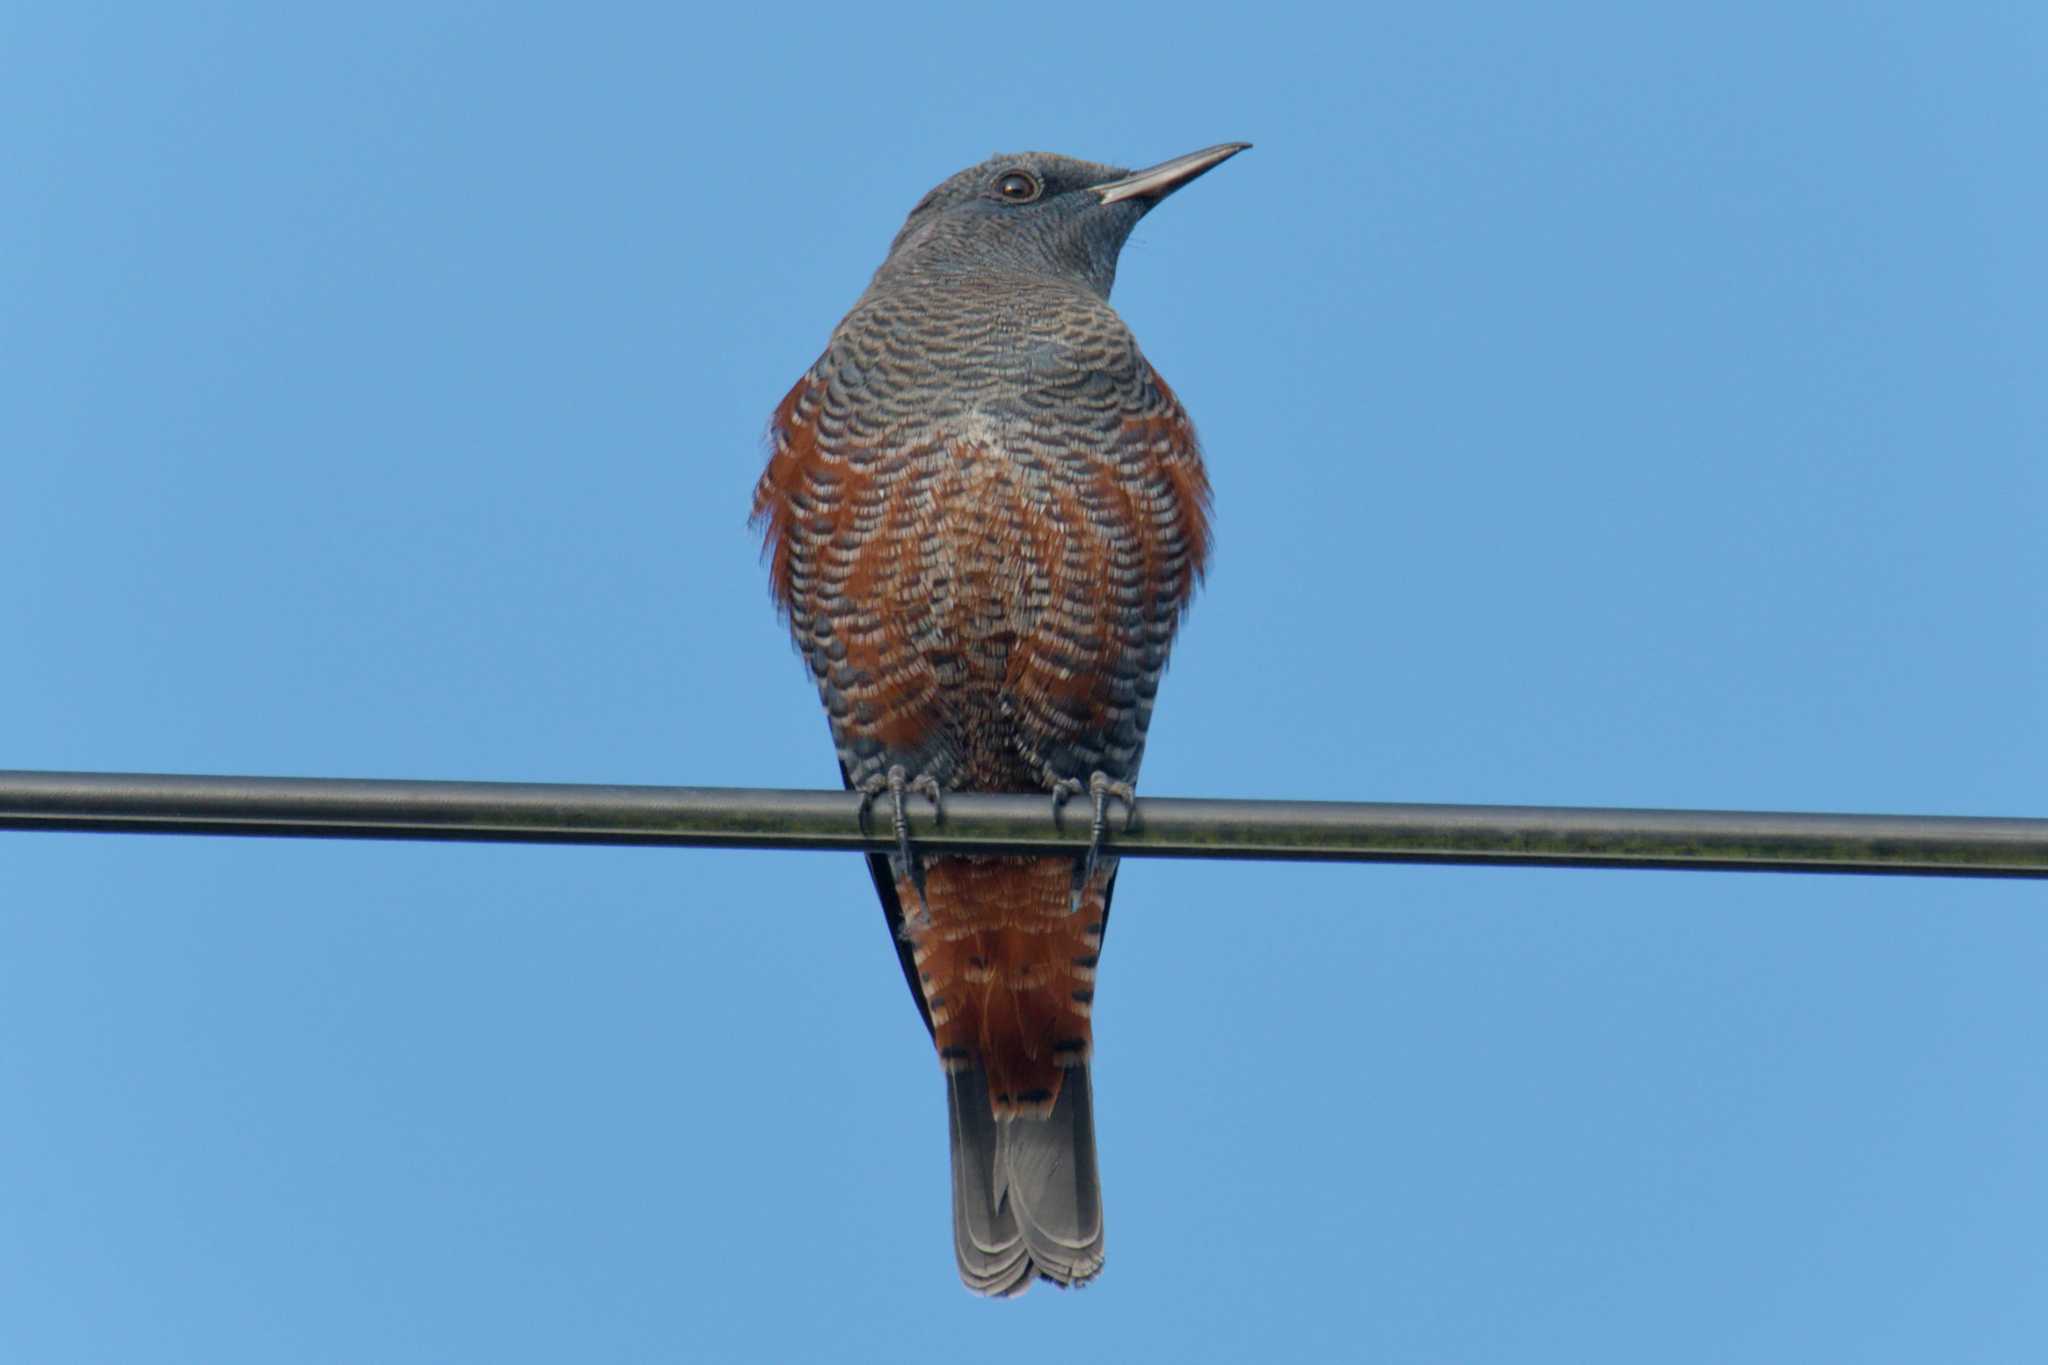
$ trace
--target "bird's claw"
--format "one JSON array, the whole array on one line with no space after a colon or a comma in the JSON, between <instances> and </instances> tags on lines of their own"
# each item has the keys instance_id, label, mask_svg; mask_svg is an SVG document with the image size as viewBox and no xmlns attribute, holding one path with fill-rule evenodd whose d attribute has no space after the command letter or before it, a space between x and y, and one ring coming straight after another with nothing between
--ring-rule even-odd
<instances>
[{"instance_id":1,"label":"bird's claw","mask_svg":"<svg viewBox=\"0 0 2048 1365\"><path fill-rule=\"evenodd\" d=\"M923 863L912 847L906 808L906 795L911 793L925 795L932 804L935 822L944 819L942 789L937 779L926 772L912 778L902 765L892 765L886 772L869 779L859 787L863 798L861 812L864 824L867 805L885 791L891 799L892 828L897 842L897 856L917 895L917 912L908 927L918 929L928 928L931 922Z\"/></svg>"},{"instance_id":2,"label":"bird's claw","mask_svg":"<svg viewBox=\"0 0 2048 1365\"><path fill-rule=\"evenodd\" d=\"M1107 829L1107 803L1112 796L1126 807L1122 830L1128 833L1136 820L1135 789L1131 783L1114 779L1099 769L1092 773L1085 786L1092 799L1089 845L1084 855L1076 859L1070 897L1069 914L1078 912L1083 894L1099 863L1102 843ZM1052 788L1055 824L1059 823L1065 801L1083 791L1085 785L1077 779L1057 779Z\"/></svg>"}]
</instances>

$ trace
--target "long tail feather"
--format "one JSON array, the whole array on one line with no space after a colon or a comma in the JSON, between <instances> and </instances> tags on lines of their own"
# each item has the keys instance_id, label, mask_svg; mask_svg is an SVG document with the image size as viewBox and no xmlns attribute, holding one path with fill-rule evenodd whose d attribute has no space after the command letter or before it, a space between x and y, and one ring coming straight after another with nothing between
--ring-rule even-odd
<instances>
[{"instance_id":1,"label":"long tail feather","mask_svg":"<svg viewBox=\"0 0 2048 1365\"><path fill-rule=\"evenodd\" d=\"M1104 1260L1103 1218L1093 1130L1092 1093L1087 1066L1069 1068L1052 1111L1043 1117L994 1117L984 1074L973 1065L948 1073L956 1254L963 1283L976 1293L1006 1297L1024 1292L1035 1275L1065 1287L1086 1282L1101 1270Z\"/></svg>"}]
</instances>

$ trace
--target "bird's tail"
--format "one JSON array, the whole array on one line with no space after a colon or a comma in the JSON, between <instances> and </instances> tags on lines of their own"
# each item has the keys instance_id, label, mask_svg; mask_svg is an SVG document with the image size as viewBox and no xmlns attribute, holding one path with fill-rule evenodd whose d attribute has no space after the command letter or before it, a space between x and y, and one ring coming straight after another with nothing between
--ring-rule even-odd
<instances>
[{"instance_id":1,"label":"bird's tail","mask_svg":"<svg viewBox=\"0 0 2048 1365\"><path fill-rule=\"evenodd\" d=\"M1104 1238L1088 1065L1068 1067L1056 1101L1045 1116L995 1116L985 1073L975 1064L947 1072L956 1253L963 1282L976 1293L1008 1297L1024 1292L1034 1275L1064 1287L1085 1283L1102 1269Z\"/></svg>"}]
</instances>

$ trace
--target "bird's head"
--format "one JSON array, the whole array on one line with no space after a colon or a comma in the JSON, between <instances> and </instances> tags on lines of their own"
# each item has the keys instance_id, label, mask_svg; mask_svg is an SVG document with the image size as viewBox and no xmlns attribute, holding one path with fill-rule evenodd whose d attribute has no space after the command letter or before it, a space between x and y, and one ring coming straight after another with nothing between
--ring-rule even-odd
<instances>
[{"instance_id":1,"label":"bird's head","mask_svg":"<svg viewBox=\"0 0 2048 1365\"><path fill-rule=\"evenodd\" d=\"M1251 145L1227 142L1137 171L1036 152L997 156L952 176L929 192L910 213L876 279L877 285L897 278L969 273L1015 273L1058 276L1083 284L1105 299L1110 293L1121 248L1138 220L1166 196Z\"/></svg>"}]
</instances>

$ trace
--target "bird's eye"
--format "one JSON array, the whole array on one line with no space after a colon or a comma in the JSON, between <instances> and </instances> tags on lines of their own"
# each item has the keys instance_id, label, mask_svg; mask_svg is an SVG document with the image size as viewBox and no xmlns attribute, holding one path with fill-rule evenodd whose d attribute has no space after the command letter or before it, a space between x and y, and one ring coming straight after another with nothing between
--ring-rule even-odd
<instances>
[{"instance_id":1,"label":"bird's eye","mask_svg":"<svg viewBox=\"0 0 2048 1365\"><path fill-rule=\"evenodd\" d=\"M1013 169L1003 174L996 183L995 188L999 196L1008 203L1027 203L1037 198L1041 192L1040 182L1029 173L1020 169Z\"/></svg>"}]
</instances>

